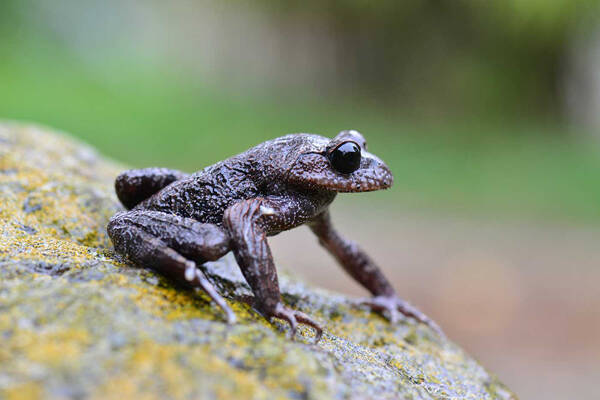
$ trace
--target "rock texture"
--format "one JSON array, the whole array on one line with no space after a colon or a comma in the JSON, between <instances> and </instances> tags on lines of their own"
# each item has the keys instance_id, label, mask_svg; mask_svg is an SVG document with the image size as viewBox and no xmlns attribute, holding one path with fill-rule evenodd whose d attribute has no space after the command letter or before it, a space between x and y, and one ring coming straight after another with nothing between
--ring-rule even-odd
<instances>
[{"instance_id":1,"label":"rock texture","mask_svg":"<svg viewBox=\"0 0 600 400\"><path fill-rule=\"evenodd\" d=\"M26 398L233 399L513 399L515 395L452 342L440 339L425 327L408 321L392 326L379 316L352 307L346 298L314 288L284 273L281 280L285 301L293 307L305 311L327 325L323 339L315 346L310 329L301 329L294 342L287 339L284 324L270 325L239 298L250 293L231 257L203 267L236 312L239 322L233 326L226 325L219 308L212 307L205 294L183 289L153 273L129 264L114 253L104 228L109 217L120 208L113 191L113 179L123 167L102 159L94 150L66 136L39 127L14 124L0 124L0 366L0 399Z\"/></svg>"}]
</instances>

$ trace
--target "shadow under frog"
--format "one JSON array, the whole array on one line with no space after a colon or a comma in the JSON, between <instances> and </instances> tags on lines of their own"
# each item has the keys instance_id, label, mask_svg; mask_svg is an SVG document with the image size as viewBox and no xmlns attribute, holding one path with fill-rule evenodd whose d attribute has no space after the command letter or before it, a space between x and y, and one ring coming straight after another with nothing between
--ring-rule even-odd
<instances>
[{"instance_id":1,"label":"shadow under frog","mask_svg":"<svg viewBox=\"0 0 600 400\"><path fill-rule=\"evenodd\" d=\"M427 316L397 296L395 290L370 258L353 242L342 238L332 226L328 209L338 192L364 192L388 188L392 185L393 177L388 167L377 157L367 152L366 141L358 131L341 131L333 140L313 134L292 134L262 143L244 152L190 175L179 171L160 168L152 168L126 171L117 177L115 185L118 197L128 210L114 215L108 225L108 231L117 251L128 256L132 261L175 279L203 289L225 312L229 323L236 321L234 313L196 265L215 260L232 251L255 296L253 306L266 318L281 318L289 323L293 338L299 322L316 329L316 341L321 337L322 327L306 314L289 308L282 303L276 270L266 237L307 223L321 243L353 278L366 288L374 296L361 302L376 311L385 313L394 324L401 313L428 325L441 334L440 328Z\"/></svg>"}]
</instances>

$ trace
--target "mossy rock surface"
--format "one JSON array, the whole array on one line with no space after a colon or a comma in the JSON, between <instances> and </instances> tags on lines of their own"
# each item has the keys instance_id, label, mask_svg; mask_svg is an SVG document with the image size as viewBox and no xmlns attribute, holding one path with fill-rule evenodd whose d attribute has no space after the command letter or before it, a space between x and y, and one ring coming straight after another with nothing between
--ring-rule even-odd
<instances>
[{"instance_id":1,"label":"mossy rock surface","mask_svg":"<svg viewBox=\"0 0 600 400\"><path fill-rule=\"evenodd\" d=\"M92 149L64 135L36 126L0 123L0 358L0 399L70 398L191 399L515 399L507 388L455 344L439 338L426 327L405 320L394 327L378 315L353 308L347 298L314 288L283 272L280 280L285 301L291 306L310 314L327 327L321 342L313 345L313 331L303 327L293 342L287 338L284 324L271 325L239 298L251 293L231 256L202 267L237 314L239 323L228 327L219 308L212 305L206 295L177 286L150 271L136 267L114 253L104 227L112 214L121 208L114 194L113 180L123 167L103 159Z\"/></svg>"}]
</instances>

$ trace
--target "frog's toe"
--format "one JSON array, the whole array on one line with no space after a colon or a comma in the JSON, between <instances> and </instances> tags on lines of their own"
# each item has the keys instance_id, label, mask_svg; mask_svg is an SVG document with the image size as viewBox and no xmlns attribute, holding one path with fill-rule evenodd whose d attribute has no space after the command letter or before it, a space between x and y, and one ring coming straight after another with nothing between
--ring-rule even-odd
<instances>
[{"instance_id":1,"label":"frog's toe","mask_svg":"<svg viewBox=\"0 0 600 400\"><path fill-rule=\"evenodd\" d=\"M418 322L425 324L442 337L445 337L445 335L439 326L430 318L408 302L396 296L375 296L373 297L359 300L357 304L369 307L371 310L379 312L389 319L393 325L399 321L399 314L412 318Z\"/></svg>"},{"instance_id":2,"label":"frog's toe","mask_svg":"<svg viewBox=\"0 0 600 400\"><path fill-rule=\"evenodd\" d=\"M298 322L312 327L315 331L315 344L319 341L323 332L321 325L316 322L310 317L302 312L290 309L279 302L270 316L272 318L278 318L287 322L290 326L290 337L293 341L297 330Z\"/></svg>"},{"instance_id":3,"label":"frog's toe","mask_svg":"<svg viewBox=\"0 0 600 400\"><path fill-rule=\"evenodd\" d=\"M320 324L319 324L307 315L299 311L295 311L295 316L298 322L302 323L311 327L315 330L315 343L319 342L321 338L323 333L323 329Z\"/></svg>"},{"instance_id":4,"label":"frog's toe","mask_svg":"<svg viewBox=\"0 0 600 400\"><path fill-rule=\"evenodd\" d=\"M201 288L211 299L215 303L219 306L226 315L227 324L234 324L236 321L236 315L223 298L209 281L201 270L197 268L195 263L191 261L187 261L184 274L187 281Z\"/></svg>"},{"instance_id":5,"label":"frog's toe","mask_svg":"<svg viewBox=\"0 0 600 400\"><path fill-rule=\"evenodd\" d=\"M294 314L293 310L290 309L284 306L280 303L278 303L275 308L275 310L271 313L270 318L272 321L272 318L277 318L281 319L285 321L289 324L290 328L290 337L293 341L297 330L297 321Z\"/></svg>"}]
</instances>

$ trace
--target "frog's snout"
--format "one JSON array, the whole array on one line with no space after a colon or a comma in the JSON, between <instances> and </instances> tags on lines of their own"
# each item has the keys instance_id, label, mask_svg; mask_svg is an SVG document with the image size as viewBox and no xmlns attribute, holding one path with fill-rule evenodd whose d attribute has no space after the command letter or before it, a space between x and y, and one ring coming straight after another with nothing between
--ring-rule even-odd
<instances>
[{"instance_id":1,"label":"frog's snout","mask_svg":"<svg viewBox=\"0 0 600 400\"><path fill-rule=\"evenodd\" d=\"M367 152L363 152L363 155L360 168L353 173L349 180L350 185L346 188L348 189L339 191L356 192L361 192L378 190L382 189L386 189L392 186L393 182L393 176L389 168L381 159Z\"/></svg>"}]
</instances>

